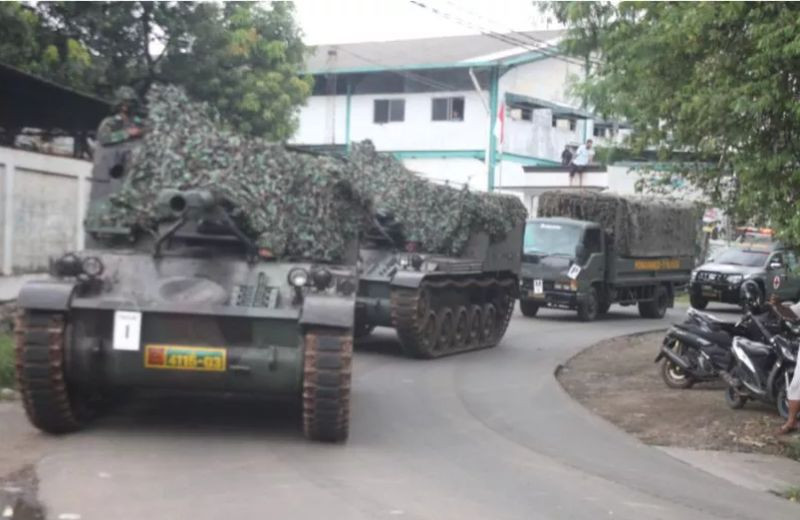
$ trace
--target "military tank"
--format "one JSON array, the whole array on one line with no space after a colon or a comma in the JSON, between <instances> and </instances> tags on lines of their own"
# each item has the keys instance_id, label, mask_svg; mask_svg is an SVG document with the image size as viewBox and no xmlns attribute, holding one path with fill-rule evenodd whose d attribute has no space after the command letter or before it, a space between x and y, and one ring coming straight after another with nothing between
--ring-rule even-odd
<instances>
[{"instance_id":1,"label":"military tank","mask_svg":"<svg viewBox=\"0 0 800 520\"><path fill-rule=\"evenodd\" d=\"M357 240L347 240L336 258L295 257L287 252L297 240L289 239L285 249L269 249L258 243L239 202L221 189L233 181L190 186L153 176L147 153L161 154L165 135L180 130L167 126L169 104L154 116L156 129L142 141L97 148L95 153L90 214L85 223L87 250L66 254L51 262L51 279L25 284L17 298L20 309L16 330L16 364L19 386L28 418L38 429L55 434L78 430L89 420L106 397L121 388L255 397L292 402L301 407L304 435L315 441L344 441L348 435L353 324L357 283ZM133 226L113 216L115 211L147 218ZM346 191L328 190L329 199L346 204ZM131 197L143 186L148 188L134 204ZM181 137L171 151L189 141ZM202 179L199 166L191 179ZM288 224L272 222L277 229ZM158 164L168 164L159 155Z\"/></svg>"},{"instance_id":2,"label":"military tank","mask_svg":"<svg viewBox=\"0 0 800 520\"><path fill-rule=\"evenodd\" d=\"M518 200L505 196L483 194L459 206L448 205L449 211L456 214L456 222L463 238L462 244L449 248L450 255L426 251L420 242L409 238L414 232L397 220L391 212L383 211L376 215L373 227L362 238L355 332L356 337L367 336L377 325L395 328L405 355L420 358L434 358L477 349L494 347L500 342L509 323L518 294L525 212ZM468 215L490 210L483 204L488 198L504 203L502 214L510 216L506 229L493 234L477 219L470 219Z\"/></svg>"}]
</instances>

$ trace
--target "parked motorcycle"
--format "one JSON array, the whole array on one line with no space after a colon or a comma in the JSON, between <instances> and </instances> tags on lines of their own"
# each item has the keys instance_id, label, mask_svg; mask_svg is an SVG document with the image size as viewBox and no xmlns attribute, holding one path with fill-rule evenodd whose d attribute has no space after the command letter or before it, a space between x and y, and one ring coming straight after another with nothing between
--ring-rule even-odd
<instances>
[{"instance_id":1,"label":"parked motorcycle","mask_svg":"<svg viewBox=\"0 0 800 520\"><path fill-rule=\"evenodd\" d=\"M781 401L785 401L785 390L788 385L785 379L788 369L793 368L795 364L787 362L788 354L794 348L791 341L782 336L774 336L767 342L752 341L742 337L733 338L732 350L736 359L736 364L730 373L722 372L721 375L728 386L725 391L725 399L728 406L734 409L742 408L748 400L759 400L768 404L776 404L780 414L781 408ZM783 413L784 417L788 416L788 403ZM783 386L784 398L778 398Z\"/></svg>"},{"instance_id":2,"label":"parked motorcycle","mask_svg":"<svg viewBox=\"0 0 800 520\"><path fill-rule=\"evenodd\" d=\"M793 342L790 347L781 347L781 356L783 357L785 369L782 373L782 377L779 376L776 382L776 404L778 412L784 419L788 418L789 412L789 405L787 397L787 391L794 375L797 363L798 349L798 342Z\"/></svg>"},{"instance_id":3,"label":"parked motorcycle","mask_svg":"<svg viewBox=\"0 0 800 520\"><path fill-rule=\"evenodd\" d=\"M690 308L683 323L673 325L667 332L655 362L661 361L661 375L666 385L671 388L688 389L698 382L717 380L721 371L730 371L734 365L734 358L731 352L731 345L735 336L760 338L761 330L753 322L752 313L747 313L737 322L723 321L711 315Z\"/></svg>"}]
</instances>

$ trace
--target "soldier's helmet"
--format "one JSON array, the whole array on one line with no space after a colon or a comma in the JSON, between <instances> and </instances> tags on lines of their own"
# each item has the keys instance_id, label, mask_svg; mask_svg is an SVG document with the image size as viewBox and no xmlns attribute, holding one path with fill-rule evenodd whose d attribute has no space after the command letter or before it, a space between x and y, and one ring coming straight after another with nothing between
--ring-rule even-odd
<instances>
[{"instance_id":1,"label":"soldier's helmet","mask_svg":"<svg viewBox=\"0 0 800 520\"><path fill-rule=\"evenodd\" d=\"M139 99L134 89L128 86L121 86L115 91L114 98L114 106L118 107L124 104L134 105L138 104Z\"/></svg>"}]
</instances>

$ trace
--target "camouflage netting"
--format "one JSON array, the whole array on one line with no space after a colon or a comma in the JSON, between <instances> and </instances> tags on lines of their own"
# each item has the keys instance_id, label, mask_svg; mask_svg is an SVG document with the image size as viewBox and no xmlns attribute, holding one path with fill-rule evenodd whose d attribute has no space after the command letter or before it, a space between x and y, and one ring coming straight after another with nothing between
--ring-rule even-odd
<instances>
[{"instance_id":1,"label":"camouflage netting","mask_svg":"<svg viewBox=\"0 0 800 520\"><path fill-rule=\"evenodd\" d=\"M237 135L226 129L217 116L204 104L191 102L181 90L173 87L154 87L148 97L148 132L131 159L124 188L90 214L87 224L91 227L133 227L152 229L156 227L158 214L155 203L159 191L166 188L180 189L201 188L211 189L234 204L233 217L259 247L267 248L277 256L333 261L342 258L347 242L371 226L373 212L377 209L389 210L402 226L407 240L419 242L421 251L458 256L473 231L486 231L495 239L501 238L528 215L524 207L516 197L477 193L434 184L420 178L392 157L378 154L368 141L352 145L349 157L321 156L287 150L283 145Z\"/></svg>"},{"instance_id":2,"label":"camouflage netting","mask_svg":"<svg viewBox=\"0 0 800 520\"><path fill-rule=\"evenodd\" d=\"M697 232L702 213L700 206L675 200L638 197L625 197L609 194L589 192L569 192L553 191L540 194L538 206L538 215L544 217L566 217L599 223L607 233L614 237L614 244L619 255L634 257L649 257L695 255L697 246Z\"/></svg>"}]
</instances>

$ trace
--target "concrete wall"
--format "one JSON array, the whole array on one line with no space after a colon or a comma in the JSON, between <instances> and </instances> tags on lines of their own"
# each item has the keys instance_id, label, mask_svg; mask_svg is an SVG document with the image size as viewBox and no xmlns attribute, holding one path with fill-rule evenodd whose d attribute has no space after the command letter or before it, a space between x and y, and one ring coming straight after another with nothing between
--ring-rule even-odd
<instances>
[{"instance_id":1,"label":"concrete wall","mask_svg":"<svg viewBox=\"0 0 800 520\"><path fill-rule=\"evenodd\" d=\"M474 91L454 91L450 92L354 95L351 98L350 141L372 140L378 150L470 150L485 149L488 143L489 119L479 94ZM305 144L333 144L332 137L335 133L335 144L345 144L346 96L337 96L333 103L330 96L313 96L299 112L299 129L290 141ZM464 121L432 121L432 101L433 97L465 97ZM373 122L374 99L405 99L405 121L377 124Z\"/></svg>"},{"instance_id":2,"label":"concrete wall","mask_svg":"<svg viewBox=\"0 0 800 520\"><path fill-rule=\"evenodd\" d=\"M7 275L17 273L41 271L47 268L49 257L60 255L67 251L81 249L83 245L82 222L85 214L90 186L91 162L0 147L0 273Z\"/></svg>"}]
</instances>

